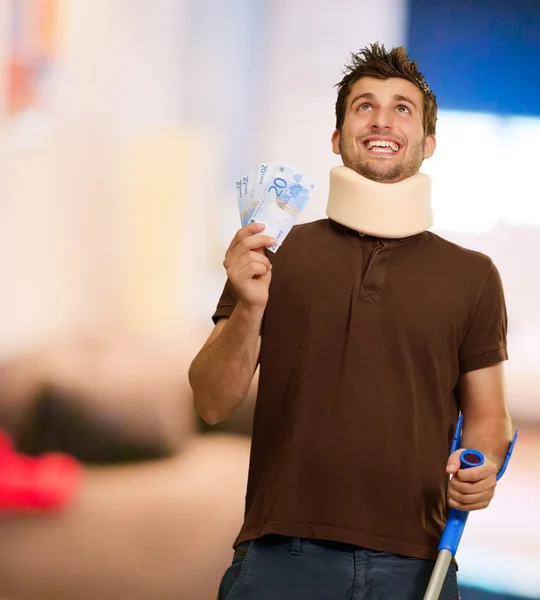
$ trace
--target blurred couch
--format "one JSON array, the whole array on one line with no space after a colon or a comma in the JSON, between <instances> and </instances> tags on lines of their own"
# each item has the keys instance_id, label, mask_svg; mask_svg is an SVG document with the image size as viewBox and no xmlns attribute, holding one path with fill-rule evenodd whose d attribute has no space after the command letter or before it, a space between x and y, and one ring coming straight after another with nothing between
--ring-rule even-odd
<instances>
[{"instance_id":1,"label":"blurred couch","mask_svg":"<svg viewBox=\"0 0 540 600\"><path fill-rule=\"evenodd\" d=\"M6 361L0 367L0 428L11 434L19 451L36 456L51 451L67 452L84 463L83 485L67 509L46 513L0 513L0 597L4 600L215 600L220 579L232 556L232 543L241 524L248 464L249 438L256 381L244 408L227 423L215 428L205 427L193 413L187 371L194 349L184 342L125 335L92 335L60 340Z\"/></svg>"}]
</instances>

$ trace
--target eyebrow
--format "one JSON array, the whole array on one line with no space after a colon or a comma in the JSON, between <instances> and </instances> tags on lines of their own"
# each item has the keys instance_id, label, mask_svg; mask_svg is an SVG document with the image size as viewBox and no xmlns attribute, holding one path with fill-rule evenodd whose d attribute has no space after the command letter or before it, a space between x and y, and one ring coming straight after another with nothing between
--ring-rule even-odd
<instances>
[{"instance_id":1,"label":"eyebrow","mask_svg":"<svg viewBox=\"0 0 540 600\"><path fill-rule=\"evenodd\" d=\"M408 97L399 94L395 94L394 96L394 100L397 101L402 102L406 102L410 104L417 110L418 110L418 108L415 102Z\"/></svg>"},{"instance_id":2,"label":"eyebrow","mask_svg":"<svg viewBox=\"0 0 540 600\"><path fill-rule=\"evenodd\" d=\"M372 93L366 92L357 96L351 101L350 106L351 108L358 100L363 99L371 101L376 100L376 96ZM406 102L410 104L418 111L418 108L415 102L408 97L400 94L394 94L393 100L399 102Z\"/></svg>"},{"instance_id":3,"label":"eyebrow","mask_svg":"<svg viewBox=\"0 0 540 600\"><path fill-rule=\"evenodd\" d=\"M367 92L356 96L351 102L350 104L351 108L357 101L361 99L370 100L375 100L375 95L371 93Z\"/></svg>"}]
</instances>

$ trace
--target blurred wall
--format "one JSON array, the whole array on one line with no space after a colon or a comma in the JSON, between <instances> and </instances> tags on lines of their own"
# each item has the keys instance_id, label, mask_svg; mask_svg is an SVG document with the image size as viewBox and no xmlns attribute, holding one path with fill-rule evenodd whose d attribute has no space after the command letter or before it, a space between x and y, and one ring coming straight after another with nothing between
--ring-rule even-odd
<instances>
[{"instance_id":1,"label":"blurred wall","mask_svg":"<svg viewBox=\"0 0 540 600\"><path fill-rule=\"evenodd\" d=\"M186 282L194 279L193 268L205 271L205 248L198 233L206 220L206 198L212 196L212 179L204 177L205 164L216 150L204 130L182 120L185 91L183 87L183 3L172 0L125 2L74 0L60 3L57 60L50 82L46 105L2 121L0 140L0 194L5 200L0 205L0 267L4 291L0 298L3 332L0 354L9 353L60 333L99 326L166 327L187 325L183 317L193 308ZM197 265L185 258L190 248L199 258ZM2 3L4 21L9 20L10 3Z\"/></svg>"}]
</instances>

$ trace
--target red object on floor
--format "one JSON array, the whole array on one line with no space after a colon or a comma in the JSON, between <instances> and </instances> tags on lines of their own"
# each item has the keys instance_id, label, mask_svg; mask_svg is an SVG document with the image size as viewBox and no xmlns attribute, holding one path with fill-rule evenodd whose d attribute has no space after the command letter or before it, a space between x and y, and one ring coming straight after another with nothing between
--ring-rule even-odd
<instances>
[{"instance_id":1,"label":"red object on floor","mask_svg":"<svg viewBox=\"0 0 540 600\"><path fill-rule=\"evenodd\" d=\"M82 479L82 466L78 461L67 455L56 453L46 454L40 457L32 457L17 453L13 448L10 438L4 432L0 431L0 511L8 511L50 510L62 508L67 505L79 489Z\"/></svg>"}]
</instances>

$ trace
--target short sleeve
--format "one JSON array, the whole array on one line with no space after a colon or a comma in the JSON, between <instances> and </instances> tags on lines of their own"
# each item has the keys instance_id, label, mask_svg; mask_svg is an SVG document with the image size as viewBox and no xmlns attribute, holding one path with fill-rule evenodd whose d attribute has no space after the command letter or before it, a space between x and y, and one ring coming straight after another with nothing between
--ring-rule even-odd
<instances>
[{"instance_id":1,"label":"short sleeve","mask_svg":"<svg viewBox=\"0 0 540 600\"><path fill-rule=\"evenodd\" d=\"M239 299L237 294L229 279L227 279L221 296L219 300L215 311L212 317L212 319L215 325L221 318L229 318L237 305Z\"/></svg>"},{"instance_id":2,"label":"short sleeve","mask_svg":"<svg viewBox=\"0 0 540 600\"><path fill-rule=\"evenodd\" d=\"M460 347L459 358L460 374L494 365L508 359L507 348L507 314L503 288L499 272L492 262L475 309L474 314Z\"/></svg>"}]
</instances>

